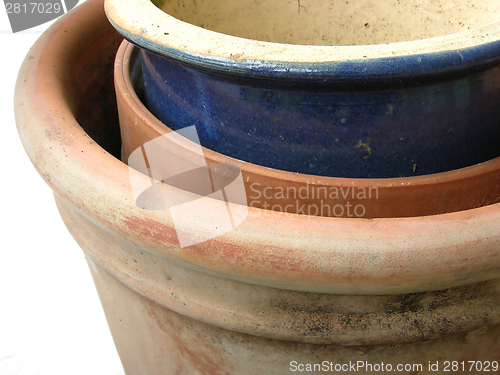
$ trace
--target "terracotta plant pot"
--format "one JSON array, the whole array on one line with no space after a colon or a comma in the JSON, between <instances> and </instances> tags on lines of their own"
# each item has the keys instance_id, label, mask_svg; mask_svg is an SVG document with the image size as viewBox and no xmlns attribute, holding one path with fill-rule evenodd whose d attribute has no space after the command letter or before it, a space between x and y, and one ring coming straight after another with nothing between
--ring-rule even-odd
<instances>
[{"instance_id":1,"label":"terracotta plant pot","mask_svg":"<svg viewBox=\"0 0 500 375\"><path fill-rule=\"evenodd\" d=\"M470 209L499 202L500 198L500 158L458 170L425 176L385 179L355 179L324 177L300 174L272 169L235 159L206 148L202 152L209 163L228 163L241 169L246 189L248 206L281 212L298 213L317 216L358 217L370 218L383 217L405 217L431 215ZM127 161L132 152L152 140L173 131L155 117L145 106L139 96L143 97L141 62L139 58L139 49L124 40L118 52L115 67L115 79L122 140L123 160ZM188 162L196 146L187 139L178 139L176 144L170 144L170 148L182 148L184 152L178 151L177 155Z\"/></svg>"},{"instance_id":2,"label":"terracotta plant pot","mask_svg":"<svg viewBox=\"0 0 500 375\"><path fill-rule=\"evenodd\" d=\"M263 5L252 0L242 0L237 5L224 0L190 1L157 1L158 8L150 0L106 0L106 12L112 23L125 38L141 47L146 107L171 129L177 130L190 125L196 125L202 146L234 158L277 169L314 175L357 178L380 178L425 175L467 167L499 156L500 130L500 16L495 14L496 0L455 0L450 4L414 0L402 2L370 0L344 2L303 0L299 3L282 0Z\"/></svg>"},{"instance_id":3,"label":"terracotta plant pot","mask_svg":"<svg viewBox=\"0 0 500 375\"><path fill-rule=\"evenodd\" d=\"M308 364L324 363L334 369L348 365L371 366L403 365L400 374L430 373L429 364L443 372L447 361L482 361L478 365L492 369L500 357L500 204L465 211L426 217L369 220L314 217L290 214L267 218L260 209L234 206L234 210L248 211L248 217L234 230L199 244L180 249L170 211L142 211L133 200L127 165L119 160L119 135L113 88L113 60L120 38L106 21L100 0L89 0L59 20L34 44L21 68L16 89L16 120L21 138L32 163L53 190L63 221L86 254L126 374L287 374ZM199 202L198 211L212 213L218 202L210 198ZM476 371L458 369L455 373L481 373Z\"/></svg>"}]
</instances>

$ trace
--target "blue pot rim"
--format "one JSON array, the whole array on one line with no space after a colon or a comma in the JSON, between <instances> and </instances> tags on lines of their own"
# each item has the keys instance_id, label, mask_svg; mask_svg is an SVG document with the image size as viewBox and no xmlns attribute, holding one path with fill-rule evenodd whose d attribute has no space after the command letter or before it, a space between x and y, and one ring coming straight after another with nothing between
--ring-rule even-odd
<instances>
[{"instance_id":1,"label":"blue pot rim","mask_svg":"<svg viewBox=\"0 0 500 375\"><path fill-rule=\"evenodd\" d=\"M375 81L402 81L464 74L500 64L500 22L494 22L479 28L445 36L414 41L362 46L305 46L257 41L214 32L179 20L161 11L148 0L106 0L105 7L108 18L114 28L128 41L147 51L217 74L225 74L256 78L299 81L316 81L334 83L350 83ZM127 13L140 14L132 22L126 21Z\"/></svg>"}]
</instances>

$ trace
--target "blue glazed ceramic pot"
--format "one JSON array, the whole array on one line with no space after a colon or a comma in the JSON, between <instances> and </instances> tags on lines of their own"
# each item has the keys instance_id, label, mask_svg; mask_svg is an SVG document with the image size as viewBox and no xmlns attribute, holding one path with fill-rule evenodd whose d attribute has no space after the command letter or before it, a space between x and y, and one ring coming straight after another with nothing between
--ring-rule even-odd
<instances>
[{"instance_id":1,"label":"blue glazed ceramic pot","mask_svg":"<svg viewBox=\"0 0 500 375\"><path fill-rule=\"evenodd\" d=\"M500 23L496 22L469 30L427 39L404 41L421 35L399 35L393 43L349 46L337 46L307 45L261 41L207 30L166 14L147 0L107 0L106 11L113 25L127 39L142 48L142 65L144 85L144 101L149 110L169 127L175 130L195 124L203 146L238 159L277 169L315 175L357 178L379 178L430 174L466 167L500 156ZM199 21L188 19L198 8L183 12L164 3L163 8L174 16L204 25L203 14ZM207 23L215 16L206 11ZM132 22L130 14L138 15Z\"/></svg>"}]
</instances>

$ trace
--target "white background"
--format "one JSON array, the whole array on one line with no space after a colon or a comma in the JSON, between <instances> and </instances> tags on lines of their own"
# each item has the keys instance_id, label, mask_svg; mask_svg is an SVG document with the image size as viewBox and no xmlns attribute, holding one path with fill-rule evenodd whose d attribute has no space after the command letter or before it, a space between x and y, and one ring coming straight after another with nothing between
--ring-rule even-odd
<instances>
[{"instance_id":1,"label":"white background","mask_svg":"<svg viewBox=\"0 0 500 375\"><path fill-rule=\"evenodd\" d=\"M0 279L0 375L7 375L81 375L113 375L124 374L82 251L67 231L57 211L51 191L33 167L22 147L15 124L13 106L13 94L17 73L28 50L51 22L23 32L12 34L3 1L0 6L0 45L2 53L0 74L1 136L0 158L2 165L2 173L0 178L1 206Z\"/></svg>"}]
</instances>

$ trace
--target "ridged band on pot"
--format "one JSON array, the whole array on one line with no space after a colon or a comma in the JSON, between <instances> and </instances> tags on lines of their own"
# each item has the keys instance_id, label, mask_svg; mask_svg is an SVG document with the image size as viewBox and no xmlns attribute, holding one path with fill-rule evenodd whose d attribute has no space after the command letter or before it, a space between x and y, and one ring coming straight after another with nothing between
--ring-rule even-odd
<instances>
[{"instance_id":1,"label":"ridged band on pot","mask_svg":"<svg viewBox=\"0 0 500 375\"><path fill-rule=\"evenodd\" d=\"M500 200L500 158L458 170L424 176L386 179L359 179L337 178L300 174L269 168L246 162L221 154L207 148L203 148L203 153L208 163L228 163L242 170L249 206L314 216L361 217L365 218L425 216L469 209L496 203ZM145 106L136 93L133 81L140 81L141 75L138 56L140 50L124 40L117 54L115 69L115 84L117 95L122 141L123 160L126 162L133 151L156 138L173 131L156 118ZM176 146L186 149L186 155L178 154L182 158L187 160L194 151L196 146L188 140L179 140Z\"/></svg>"},{"instance_id":2,"label":"ridged band on pot","mask_svg":"<svg viewBox=\"0 0 500 375\"><path fill-rule=\"evenodd\" d=\"M16 88L16 121L25 148L37 170L54 191L60 212L72 234L86 253L115 338L136 337L145 342L144 332L154 334L156 342L147 344L159 353L169 349L161 345L184 330L207 341L224 336L224 343L232 340L236 356L226 361L237 364L239 357L274 345L281 358L290 359L290 350L311 361L320 352L335 355L337 359L346 352L353 356L375 353L371 358L391 358L400 348L408 358L419 358L414 349L420 347L434 358L447 344L462 356L469 352L468 348L482 341L489 345L475 347L484 360L498 357L498 294L500 245L499 223L500 209L499 204L451 214L401 219L365 219L308 218L292 214L266 218L264 210L249 208L250 216L235 230L203 243L180 249L169 212L145 211L136 206L131 193L128 167L105 150L115 141L99 132L117 127L116 113L95 119L82 101L100 105L113 105L112 62L119 39L106 22L99 1L89 0L55 24L31 49L21 69ZM311 346L309 342L346 344L387 343L390 339L398 340L396 345L354 348ZM216 341L200 362L191 361L191 366L205 366L205 373L224 374L203 361L220 343ZM436 339L426 343L414 342L405 347L401 342L455 335L460 339ZM118 341L127 354L140 349L138 343ZM107 101L97 101L92 92L97 88L106 92ZM168 356L153 358L150 352L149 360L168 364ZM251 370L239 368L231 373L251 374ZM405 324L412 320L425 325L420 328ZM131 305L116 298L131 295ZM212 201L199 207L210 211ZM271 341L276 338L294 340L298 342ZM121 315L127 318L125 326L120 326ZM367 327L378 329L377 333L362 330ZM187 345L180 352L192 353ZM148 367L147 362L134 365Z\"/></svg>"},{"instance_id":3,"label":"ridged band on pot","mask_svg":"<svg viewBox=\"0 0 500 375\"><path fill-rule=\"evenodd\" d=\"M435 292L426 292L397 295L340 295L292 291L235 281L185 267L181 267L165 258L145 251L118 237L111 235L79 213L62 200L57 199L60 212L66 224L79 244L83 246L88 257L120 281L142 295L169 309L188 317L230 330L279 340L330 345L374 345L429 340L481 329L484 325L500 324L500 280L496 279L486 282Z\"/></svg>"}]
</instances>

